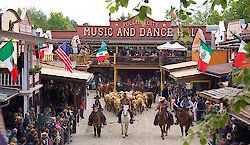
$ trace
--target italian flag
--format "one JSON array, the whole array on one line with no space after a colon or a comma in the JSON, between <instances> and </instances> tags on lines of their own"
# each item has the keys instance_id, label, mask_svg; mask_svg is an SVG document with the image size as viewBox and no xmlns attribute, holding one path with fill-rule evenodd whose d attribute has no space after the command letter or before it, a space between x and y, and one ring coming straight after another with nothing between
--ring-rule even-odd
<instances>
[{"instance_id":1,"label":"italian flag","mask_svg":"<svg viewBox=\"0 0 250 145\"><path fill-rule=\"evenodd\" d=\"M107 46L102 40L101 48L97 51L96 55L96 59L99 61L103 61L110 57L108 51L107 50Z\"/></svg>"},{"instance_id":2,"label":"italian flag","mask_svg":"<svg viewBox=\"0 0 250 145\"><path fill-rule=\"evenodd\" d=\"M15 84L17 81L18 74L17 67L14 61L14 49L13 44L11 39L10 41L3 46L0 50L0 59L6 66L10 72L14 81Z\"/></svg>"},{"instance_id":3,"label":"italian flag","mask_svg":"<svg viewBox=\"0 0 250 145\"><path fill-rule=\"evenodd\" d=\"M205 73L208 63L209 64L211 57L211 56L213 52L213 50L205 43L200 39L200 47L201 45L200 50L200 54L198 62L198 66L200 70L204 73Z\"/></svg>"},{"instance_id":4,"label":"italian flag","mask_svg":"<svg viewBox=\"0 0 250 145\"><path fill-rule=\"evenodd\" d=\"M246 68L247 65L250 65L249 61L248 63L244 63L244 61L249 60L250 62L250 58L246 59L245 56L248 52L244 49L244 48L246 44L243 40L238 37L238 36L234 34L232 35L234 39L239 39L241 43L240 42L240 46L235 59L234 62L234 66L237 67L241 67Z\"/></svg>"}]
</instances>

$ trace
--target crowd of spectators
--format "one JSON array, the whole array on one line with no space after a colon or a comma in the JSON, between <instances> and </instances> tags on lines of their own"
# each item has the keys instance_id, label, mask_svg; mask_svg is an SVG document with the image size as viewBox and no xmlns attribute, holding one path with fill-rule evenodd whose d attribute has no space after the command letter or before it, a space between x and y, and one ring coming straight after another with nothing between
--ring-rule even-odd
<instances>
[{"instance_id":1,"label":"crowd of spectators","mask_svg":"<svg viewBox=\"0 0 250 145\"><path fill-rule=\"evenodd\" d=\"M119 49L118 54L118 56L158 56L159 51L156 49L148 49L143 47L140 47L136 48L127 48Z\"/></svg>"},{"instance_id":2,"label":"crowd of spectators","mask_svg":"<svg viewBox=\"0 0 250 145\"><path fill-rule=\"evenodd\" d=\"M35 115L34 110L31 106L27 114L23 117L21 108L19 108L17 112L13 114L14 123L14 127L12 129L11 134L7 134L8 138L8 144L11 145L15 145L19 144L26 145L39 145L37 144L46 145L58 145L63 144L69 141L73 141L71 139L72 128L74 117L72 113L72 110L70 106L65 106L63 110L57 114L57 110L56 110L52 107L46 107L39 115Z\"/></svg>"}]
</instances>

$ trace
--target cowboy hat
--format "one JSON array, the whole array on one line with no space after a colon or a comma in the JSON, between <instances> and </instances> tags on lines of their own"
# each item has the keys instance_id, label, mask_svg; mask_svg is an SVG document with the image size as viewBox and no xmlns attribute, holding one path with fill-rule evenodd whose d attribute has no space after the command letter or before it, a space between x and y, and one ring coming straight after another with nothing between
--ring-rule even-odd
<instances>
[{"instance_id":1,"label":"cowboy hat","mask_svg":"<svg viewBox=\"0 0 250 145\"><path fill-rule=\"evenodd\" d=\"M99 95L97 95L93 98L96 99L96 98L100 99Z\"/></svg>"},{"instance_id":2,"label":"cowboy hat","mask_svg":"<svg viewBox=\"0 0 250 145\"><path fill-rule=\"evenodd\" d=\"M160 102L164 100L165 98L164 97L160 97L159 100Z\"/></svg>"}]
</instances>

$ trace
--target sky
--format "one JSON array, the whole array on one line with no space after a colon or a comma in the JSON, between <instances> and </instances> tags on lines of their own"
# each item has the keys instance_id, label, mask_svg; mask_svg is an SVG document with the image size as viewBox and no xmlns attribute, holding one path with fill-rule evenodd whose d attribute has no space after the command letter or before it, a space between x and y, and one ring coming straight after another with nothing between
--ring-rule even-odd
<instances>
[{"instance_id":1,"label":"sky","mask_svg":"<svg viewBox=\"0 0 250 145\"><path fill-rule=\"evenodd\" d=\"M106 8L108 4L103 0L0 0L0 8L11 8L15 10L20 7L22 8L26 7L30 7L32 6L38 9L40 9L49 17L50 12L62 12L64 16L68 16L69 18L75 20L80 26L84 23L89 23L90 25L105 26L109 26L109 10ZM171 8L171 4L174 7L179 7L179 0L150 0L149 6L152 8L152 15L149 15L152 19L160 21L160 20L164 20L166 10ZM134 11L132 11L132 8L137 5L140 0L130 0L129 4L128 9L120 8L118 12L111 14L111 19L116 20L124 13L126 16L129 13L133 15L138 14Z\"/></svg>"}]
</instances>

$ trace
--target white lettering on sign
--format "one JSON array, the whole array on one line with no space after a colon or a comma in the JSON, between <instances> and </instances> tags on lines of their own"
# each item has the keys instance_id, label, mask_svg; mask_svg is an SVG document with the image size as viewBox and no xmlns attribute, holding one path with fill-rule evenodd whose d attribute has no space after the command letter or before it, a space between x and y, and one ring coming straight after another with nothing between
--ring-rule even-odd
<instances>
[{"instance_id":1,"label":"white lettering on sign","mask_svg":"<svg viewBox=\"0 0 250 145\"><path fill-rule=\"evenodd\" d=\"M142 27L138 29L131 27L121 27L116 30L118 32L114 32L114 30L113 28L105 27L83 27L83 36L92 37L90 36L95 37L97 36L102 37L112 37L115 33L116 35L116 37L135 37L139 35L139 37L173 37L173 33L179 33L179 36L182 32L182 29L176 28L170 28L172 27L166 28L154 28L150 27L148 28ZM190 36L193 37L195 36L195 28L189 28ZM146 25L158 26L159 24L158 23L148 22ZM21 25L20 26L20 31L25 29L26 28ZM128 25L127 21L123 23L127 23L123 25ZM136 23L136 22L137 21L133 22Z\"/></svg>"}]
</instances>

